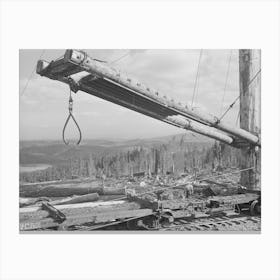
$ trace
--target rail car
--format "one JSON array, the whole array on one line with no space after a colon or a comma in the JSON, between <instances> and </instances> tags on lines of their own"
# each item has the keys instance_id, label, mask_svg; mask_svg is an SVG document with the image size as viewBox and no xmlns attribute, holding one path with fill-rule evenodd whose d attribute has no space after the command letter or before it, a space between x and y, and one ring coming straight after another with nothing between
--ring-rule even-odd
<instances>
[{"instance_id":1,"label":"rail car","mask_svg":"<svg viewBox=\"0 0 280 280\"><path fill-rule=\"evenodd\" d=\"M75 204L68 208L63 205L52 205L48 202L43 201L37 209L26 207L20 212L20 231L41 230L101 230L112 229L141 230L158 229L164 226L172 225L176 220L184 218L190 221L201 218L208 218L220 216L230 216L243 214L255 216L260 215L261 209L261 193L257 191L247 191L235 195L200 197L193 196L185 198L160 200L145 194L127 194L126 199L120 201L113 206L100 206L92 207L94 204L85 203Z\"/></svg>"}]
</instances>

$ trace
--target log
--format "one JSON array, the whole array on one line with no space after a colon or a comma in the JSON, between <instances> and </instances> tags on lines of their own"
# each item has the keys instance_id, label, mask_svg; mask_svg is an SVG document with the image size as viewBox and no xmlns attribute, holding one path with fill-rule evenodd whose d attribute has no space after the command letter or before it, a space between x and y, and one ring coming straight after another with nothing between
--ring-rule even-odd
<instances>
[{"instance_id":1,"label":"log","mask_svg":"<svg viewBox=\"0 0 280 280\"><path fill-rule=\"evenodd\" d=\"M20 187L38 186L56 185L62 184L66 184L83 183L89 183L89 182L93 183L97 183L97 180L90 178L81 178L77 179L73 179L59 180L48 181L38 182L28 183L22 182L20 183Z\"/></svg>"},{"instance_id":2,"label":"log","mask_svg":"<svg viewBox=\"0 0 280 280\"><path fill-rule=\"evenodd\" d=\"M202 193L206 192L206 194L209 190L210 188L215 194L216 195L230 195L241 194L245 191L243 189L238 186L227 186L225 187L217 185L205 184L201 184L193 183L194 191L194 193Z\"/></svg>"},{"instance_id":3,"label":"log","mask_svg":"<svg viewBox=\"0 0 280 280\"><path fill-rule=\"evenodd\" d=\"M100 195L99 197L99 201L111 201L120 200L124 199L124 195Z\"/></svg>"},{"instance_id":4,"label":"log","mask_svg":"<svg viewBox=\"0 0 280 280\"><path fill-rule=\"evenodd\" d=\"M99 196L98 193L92 193L88 194L79 196L71 197L73 198L68 198L60 200L53 201L49 204L54 205L61 205L72 204L88 202L93 202L99 200Z\"/></svg>"},{"instance_id":5,"label":"log","mask_svg":"<svg viewBox=\"0 0 280 280\"><path fill-rule=\"evenodd\" d=\"M216 128L210 127L207 126L191 120L176 115L174 116L169 116L168 115L167 120L176 124L181 127L183 127L186 129L200 134L228 144L233 144L233 138L226 134L222 133L218 130Z\"/></svg>"},{"instance_id":6,"label":"log","mask_svg":"<svg viewBox=\"0 0 280 280\"><path fill-rule=\"evenodd\" d=\"M34 185L20 186L20 197L39 197L43 196L52 197L65 197L75 195L83 195L91 193L95 193L102 194L103 189L101 185L98 184L100 183L95 182L92 182L88 183L83 183L67 184L63 184L46 186Z\"/></svg>"},{"instance_id":7,"label":"log","mask_svg":"<svg viewBox=\"0 0 280 280\"><path fill-rule=\"evenodd\" d=\"M224 187L228 187L228 184L224 183L221 183L211 179L212 180L208 179L206 179L202 181L212 184L213 184Z\"/></svg>"},{"instance_id":8,"label":"log","mask_svg":"<svg viewBox=\"0 0 280 280\"><path fill-rule=\"evenodd\" d=\"M103 195L125 195L126 193L126 189L124 188L103 188L102 196Z\"/></svg>"},{"instance_id":9,"label":"log","mask_svg":"<svg viewBox=\"0 0 280 280\"><path fill-rule=\"evenodd\" d=\"M77 211L81 210L82 211L87 211L87 208L92 209L90 208L95 208L99 210L100 209L104 209L101 207L110 207L112 206L126 203L127 202L123 201L119 200L121 201L103 201L93 202L89 202L73 204L68 204L56 205L55 207L60 210L66 210L72 212L72 209L78 209ZM40 212L42 209L41 205L34 205L36 206L24 207L20 208L19 213L35 213L35 215L39 214L37 215L43 214ZM77 210L73 210L74 212Z\"/></svg>"},{"instance_id":10,"label":"log","mask_svg":"<svg viewBox=\"0 0 280 280\"><path fill-rule=\"evenodd\" d=\"M68 216L65 222L59 223L50 218L46 218L39 220L21 221L19 227L21 231L31 230L42 229L53 227L66 228L70 226L77 225L81 225L87 223L96 223L94 224L102 223L111 222L117 219L123 219L141 217L151 215L153 214L153 210L149 209L131 209L129 210L113 210L106 212L101 213L97 213L95 216L91 214L85 214L78 216Z\"/></svg>"},{"instance_id":11,"label":"log","mask_svg":"<svg viewBox=\"0 0 280 280\"><path fill-rule=\"evenodd\" d=\"M66 216L65 225L71 225L82 224L88 222L92 222L96 221L101 222L118 218L125 218L129 216L134 216L133 211L140 209L140 205L134 202L115 201L113 202L96 202L84 203L68 205L57 205L54 207L61 212ZM49 217L49 213L46 211L41 209L41 207L28 207L24 208L20 208L20 229L23 230L31 229L44 228L54 226L58 226L59 224Z\"/></svg>"},{"instance_id":12,"label":"log","mask_svg":"<svg viewBox=\"0 0 280 280\"><path fill-rule=\"evenodd\" d=\"M21 198L20 196L19 201L19 205L20 207L24 207L29 206L35 204L39 202L45 201L49 201L50 199L46 197L32 198Z\"/></svg>"},{"instance_id":13,"label":"log","mask_svg":"<svg viewBox=\"0 0 280 280\"><path fill-rule=\"evenodd\" d=\"M139 209L140 205L134 202L115 201L106 202L91 202L75 204L59 205L54 206L63 213L66 217L71 216L81 216L87 214L95 216L99 213L104 213L110 211L128 210ZM20 208L19 210L20 222L27 221L35 220L39 220L49 217L49 212L42 210L41 206L36 207L30 207Z\"/></svg>"}]
</instances>

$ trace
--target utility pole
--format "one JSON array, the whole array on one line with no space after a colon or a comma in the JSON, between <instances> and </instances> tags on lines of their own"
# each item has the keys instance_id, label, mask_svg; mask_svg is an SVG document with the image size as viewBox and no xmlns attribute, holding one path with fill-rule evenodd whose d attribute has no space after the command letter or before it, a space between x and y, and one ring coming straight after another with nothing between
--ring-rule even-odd
<instances>
[{"instance_id":1,"label":"utility pole","mask_svg":"<svg viewBox=\"0 0 280 280\"><path fill-rule=\"evenodd\" d=\"M239 52L239 75L240 97L240 128L241 128L259 137L260 140L261 132L261 60L261 50L241 49ZM261 148L253 145L249 145L241 149L241 155L240 168L243 169L253 167L256 169L247 171L241 173L241 184L249 189L260 189L261 181Z\"/></svg>"}]
</instances>

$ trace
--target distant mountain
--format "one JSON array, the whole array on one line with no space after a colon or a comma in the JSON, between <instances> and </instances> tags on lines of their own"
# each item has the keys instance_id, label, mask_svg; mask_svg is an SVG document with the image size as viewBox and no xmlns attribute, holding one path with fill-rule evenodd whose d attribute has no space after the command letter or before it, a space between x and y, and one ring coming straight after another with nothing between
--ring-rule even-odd
<instances>
[{"instance_id":1,"label":"distant mountain","mask_svg":"<svg viewBox=\"0 0 280 280\"><path fill-rule=\"evenodd\" d=\"M199 135L195 135L191 133L187 133L181 134L154 138L126 140L116 139L112 140L104 139L85 139L80 146L67 146L62 143L62 141L54 140L48 140L20 141L20 165L33 164L48 164L53 165L62 164L72 157L85 157L90 154L102 154L115 153L119 151L124 151L136 147L151 147L163 144L172 143L179 143L181 140L185 143L194 143L198 144L201 143L210 144L214 141Z\"/></svg>"}]
</instances>

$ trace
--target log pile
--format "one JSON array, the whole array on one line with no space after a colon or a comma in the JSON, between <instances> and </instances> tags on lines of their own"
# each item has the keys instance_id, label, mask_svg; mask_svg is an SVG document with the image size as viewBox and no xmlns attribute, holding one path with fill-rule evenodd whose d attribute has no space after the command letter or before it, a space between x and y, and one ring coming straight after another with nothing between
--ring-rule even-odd
<instances>
[{"instance_id":1,"label":"log pile","mask_svg":"<svg viewBox=\"0 0 280 280\"><path fill-rule=\"evenodd\" d=\"M94 227L98 224L115 222L133 218L139 218L144 216L157 214L161 211L174 211L173 215L176 217L189 215L190 216L207 214L207 208L211 212L220 211L233 208L234 204L246 203L258 199L259 193L249 193L236 183L234 184L228 177L216 180L213 179L195 180L191 177L179 178L169 176L168 180L161 178L154 179L149 177L137 178L133 181L128 178L117 184L113 179L112 184L102 181L82 181L52 182L20 185L20 198L19 202L20 206L19 216L20 220L20 230L58 229L59 230L71 229L76 226L89 227Z\"/></svg>"},{"instance_id":2,"label":"log pile","mask_svg":"<svg viewBox=\"0 0 280 280\"><path fill-rule=\"evenodd\" d=\"M104 187L100 182L94 181L81 181L73 180L65 183L59 182L24 184L20 184L20 196L19 203L20 209L19 213L20 217L20 230L33 230L54 227L66 227L92 222L101 222L112 221L115 217L122 218L130 217L142 213L137 213L140 207L137 203L125 202L124 199L126 192L124 187L120 188ZM52 211L56 211L67 219L60 223L52 217Z\"/></svg>"},{"instance_id":3,"label":"log pile","mask_svg":"<svg viewBox=\"0 0 280 280\"><path fill-rule=\"evenodd\" d=\"M55 208L66 216L66 220L60 223L54 220L50 217L50 213L40 207L32 207L20 208L20 230L32 230L48 228L55 227L66 227L79 225L87 223L101 223L113 221L116 219L133 217L136 215L143 215L144 212L147 213L146 209L140 209L139 204L131 202L120 201L116 202L113 202L108 205L104 204L107 202L101 203L84 203L68 205L57 205ZM148 209L150 214L153 210Z\"/></svg>"}]
</instances>

